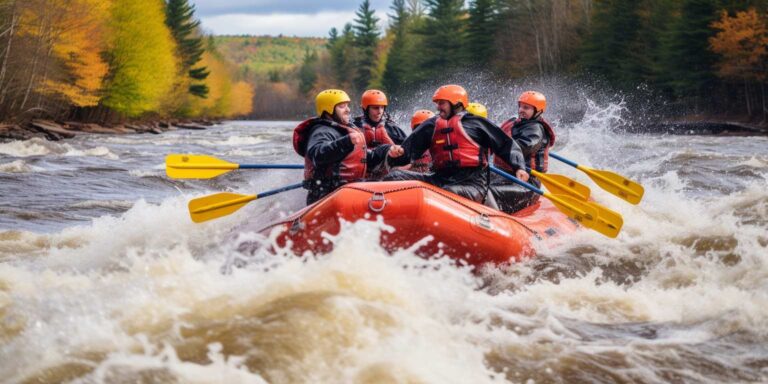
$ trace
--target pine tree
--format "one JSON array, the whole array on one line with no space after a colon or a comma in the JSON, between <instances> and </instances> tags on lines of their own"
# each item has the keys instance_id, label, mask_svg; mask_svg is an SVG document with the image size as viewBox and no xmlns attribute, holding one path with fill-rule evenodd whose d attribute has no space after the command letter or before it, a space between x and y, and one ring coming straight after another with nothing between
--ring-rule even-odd
<instances>
[{"instance_id":1,"label":"pine tree","mask_svg":"<svg viewBox=\"0 0 768 384\"><path fill-rule=\"evenodd\" d=\"M463 4L463 0L425 0L429 15L426 19L423 26L417 32L424 37L420 50L423 57L420 65L422 69L422 78L436 78L461 65L467 55L463 50L465 39L465 26Z\"/></svg>"},{"instance_id":2,"label":"pine tree","mask_svg":"<svg viewBox=\"0 0 768 384\"><path fill-rule=\"evenodd\" d=\"M328 49L336 81L340 88L346 88L349 84L350 75L353 75L355 51L354 42L355 38L352 25L348 23L344 26L340 36L334 27L330 32L330 38L328 44Z\"/></svg>"},{"instance_id":3,"label":"pine tree","mask_svg":"<svg viewBox=\"0 0 768 384\"><path fill-rule=\"evenodd\" d=\"M356 18L353 26L355 33L354 45L356 49L357 58L356 63L356 70L354 85L356 90L362 90L370 84L375 73L376 63L376 50L379 39L379 33L378 25L379 18L375 16L375 11L371 8L369 0L364 0L361 4L356 13Z\"/></svg>"},{"instance_id":4,"label":"pine tree","mask_svg":"<svg viewBox=\"0 0 768 384\"><path fill-rule=\"evenodd\" d=\"M682 99L693 101L695 108L700 105L702 97L713 88L715 82L714 67L718 57L709 49L709 38L715 35L715 30L710 27L713 21L717 20L717 14L714 2L710 0L684 0L681 5L679 18L673 24L665 49L664 71L667 75L667 83L677 96Z\"/></svg>"},{"instance_id":5,"label":"pine tree","mask_svg":"<svg viewBox=\"0 0 768 384\"><path fill-rule=\"evenodd\" d=\"M634 0L616 0L608 2L597 2L592 20L592 31L584 47L582 58L582 64L587 71L603 76L612 83L622 88L632 88L639 81L641 69L632 50L637 47L638 30L640 26L638 15L638 2Z\"/></svg>"},{"instance_id":6,"label":"pine tree","mask_svg":"<svg viewBox=\"0 0 768 384\"><path fill-rule=\"evenodd\" d=\"M326 48L330 50L338 40L339 39L338 30L334 27L332 27L329 32L329 36L328 40L326 44Z\"/></svg>"},{"instance_id":7,"label":"pine tree","mask_svg":"<svg viewBox=\"0 0 768 384\"><path fill-rule=\"evenodd\" d=\"M494 50L494 37L499 24L499 8L498 1L494 0L475 0L470 3L469 10L469 17L467 27L466 51L468 55L468 62L476 65L482 68L486 68L490 62L492 58Z\"/></svg>"},{"instance_id":8,"label":"pine tree","mask_svg":"<svg viewBox=\"0 0 768 384\"><path fill-rule=\"evenodd\" d=\"M193 68L201 59L204 51L205 51L203 38L197 36L200 21L194 19L195 8L187 2L189 0L167 0L166 9L166 23L174 37L181 60L181 70L187 72L187 76L195 81L201 81L205 80L209 73L205 67ZM189 85L189 93L202 98L206 97L208 93L208 88L203 84L198 83Z\"/></svg>"},{"instance_id":9,"label":"pine tree","mask_svg":"<svg viewBox=\"0 0 768 384\"><path fill-rule=\"evenodd\" d=\"M394 36L391 48L390 48L386 65L383 75L382 82L385 90L392 92L401 87L407 73L409 60L406 56L406 52L407 26L409 15L406 7L405 0L394 0L391 8L394 13L390 15L391 23L390 28Z\"/></svg>"},{"instance_id":10,"label":"pine tree","mask_svg":"<svg viewBox=\"0 0 768 384\"><path fill-rule=\"evenodd\" d=\"M316 68L318 60L318 56L316 52L307 48L305 51L304 59L299 71L299 90L303 95L307 95L314 87L317 80L317 72Z\"/></svg>"}]
</instances>

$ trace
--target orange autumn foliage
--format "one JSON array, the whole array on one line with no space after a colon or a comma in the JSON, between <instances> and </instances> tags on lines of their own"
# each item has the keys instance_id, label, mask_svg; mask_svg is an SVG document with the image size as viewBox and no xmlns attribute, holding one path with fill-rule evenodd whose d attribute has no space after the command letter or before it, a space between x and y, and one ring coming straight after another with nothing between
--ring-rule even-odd
<instances>
[{"instance_id":1,"label":"orange autumn foliage","mask_svg":"<svg viewBox=\"0 0 768 384\"><path fill-rule=\"evenodd\" d=\"M70 76L70 80L48 80L44 85L45 89L64 95L74 106L94 106L98 104L100 97L99 93L104 76L108 73L109 66L102 58L101 53L105 48L106 23L109 16L110 1L102 0L76 0L67 2L67 11L60 22L61 33L57 34L52 44L53 55L60 60L68 71Z\"/></svg>"},{"instance_id":2,"label":"orange autumn foliage","mask_svg":"<svg viewBox=\"0 0 768 384\"><path fill-rule=\"evenodd\" d=\"M232 88L232 101L229 116L244 116L252 112L253 106L254 90L252 85L246 82L241 81L234 84Z\"/></svg>"},{"instance_id":3,"label":"orange autumn foliage","mask_svg":"<svg viewBox=\"0 0 768 384\"><path fill-rule=\"evenodd\" d=\"M94 106L98 104L103 80L108 71L108 65L103 59L101 55L105 48L105 39L111 1L106 0L48 0L50 1L25 4L21 11L21 25L19 36L28 36L35 39L39 52L46 51L48 55L37 58L38 67L47 67L35 88L40 94L55 94L61 96L74 106Z\"/></svg>"},{"instance_id":4,"label":"orange autumn foliage","mask_svg":"<svg viewBox=\"0 0 768 384\"><path fill-rule=\"evenodd\" d=\"M234 71L230 64L225 61L216 54L209 52L204 52L200 65L206 67L210 74L204 82L210 89L206 98L189 97L188 114L193 117L205 116L212 117L233 117L246 115L251 112L254 93L252 84L244 82L234 82L232 74Z\"/></svg>"},{"instance_id":5,"label":"orange autumn foliage","mask_svg":"<svg viewBox=\"0 0 768 384\"><path fill-rule=\"evenodd\" d=\"M729 16L727 12L723 11L720 20L713 23L712 27L721 31L709 39L711 50L721 56L721 60L718 64L718 72L721 77L765 81L768 74L768 14L760 14L752 8L746 11L739 12L733 17Z\"/></svg>"}]
</instances>

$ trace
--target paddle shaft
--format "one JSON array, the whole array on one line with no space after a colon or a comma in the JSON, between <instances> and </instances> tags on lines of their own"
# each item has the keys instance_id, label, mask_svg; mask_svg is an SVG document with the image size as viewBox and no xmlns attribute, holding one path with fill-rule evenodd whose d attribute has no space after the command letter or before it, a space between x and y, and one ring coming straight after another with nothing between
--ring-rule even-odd
<instances>
[{"instance_id":1,"label":"paddle shaft","mask_svg":"<svg viewBox=\"0 0 768 384\"><path fill-rule=\"evenodd\" d=\"M531 184L527 183L508 173L503 171L492 165L489 165L490 169L495 173L500 175L515 183L528 189L538 194L543 196L545 194L544 191Z\"/></svg>"},{"instance_id":2,"label":"paddle shaft","mask_svg":"<svg viewBox=\"0 0 768 384\"><path fill-rule=\"evenodd\" d=\"M305 165L299 164L239 164L239 169L303 169Z\"/></svg>"},{"instance_id":3,"label":"paddle shaft","mask_svg":"<svg viewBox=\"0 0 768 384\"><path fill-rule=\"evenodd\" d=\"M286 191L301 188L303 185L303 183L295 183L297 184L293 184L279 188L268 191L261 193L258 194L257 197L260 198L266 197L280 193Z\"/></svg>"},{"instance_id":4,"label":"paddle shaft","mask_svg":"<svg viewBox=\"0 0 768 384\"><path fill-rule=\"evenodd\" d=\"M558 160L573 167L578 169L579 165L576 163L572 161L561 156L554 152L550 152L549 155Z\"/></svg>"}]
</instances>

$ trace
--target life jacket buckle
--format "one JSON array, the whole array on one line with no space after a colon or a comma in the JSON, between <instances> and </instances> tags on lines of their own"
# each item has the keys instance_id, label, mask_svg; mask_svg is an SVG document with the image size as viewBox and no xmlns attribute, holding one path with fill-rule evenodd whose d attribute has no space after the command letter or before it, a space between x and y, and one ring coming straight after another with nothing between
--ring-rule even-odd
<instances>
[{"instance_id":1,"label":"life jacket buckle","mask_svg":"<svg viewBox=\"0 0 768 384\"><path fill-rule=\"evenodd\" d=\"M454 131L454 128L450 127L446 128L444 128L440 130L441 135L442 134L446 134L450 133Z\"/></svg>"},{"instance_id":2,"label":"life jacket buckle","mask_svg":"<svg viewBox=\"0 0 768 384\"><path fill-rule=\"evenodd\" d=\"M368 204L368 208L375 213L379 213L383 211L387 204L384 193L382 192L374 192L373 196L369 200ZM381 202L381 207L375 207L374 204L376 202Z\"/></svg>"}]
</instances>

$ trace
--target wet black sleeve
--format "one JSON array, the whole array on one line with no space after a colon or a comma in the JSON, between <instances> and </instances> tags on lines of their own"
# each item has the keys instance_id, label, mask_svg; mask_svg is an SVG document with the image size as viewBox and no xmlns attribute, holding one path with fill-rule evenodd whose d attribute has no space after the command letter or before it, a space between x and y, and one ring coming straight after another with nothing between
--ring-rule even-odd
<instances>
[{"instance_id":1,"label":"wet black sleeve","mask_svg":"<svg viewBox=\"0 0 768 384\"><path fill-rule=\"evenodd\" d=\"M525 124L520 132L515 132L515 138L522 151L524 157L529 157L532 153L536 153L544 143L544 129L541 124L535 123L537 124Z\"/></svg>"},{"instance_id":2,"label":"wet black sleeve","mask_svg":"<svg viewBox=\"0 0 768 384\"><path fill-rule=\"evenodd\" d=\"M310 135L307 146L307 156L312 161L315 166L325 165L335 163L344 159L354 148L351 138L347 135L343 135L336 130L330 127L321 126L315 128Z\"/></svg>"},{"instance_id":3,"label":"wet black sleeve","mask_svg":"<svg viewBox=\"0 0 768 384\"><path fill-rule=\"evenodd\" d=\"M389 160L389 164L393 166L403 166L421 158L424 153L430 148L435 126L436 116L425 121L414 129L414 131L405 139L401 145L404 150L404 154L400 157Z\"/></svg>"},{"instance_id":4,"label":"wet black sleeve","mask_svg":"<svg viewBox=\"0 0 768 384\"><path fill-rule=\"evenodd\" d=\"M496 125L484 118L475 116L467 116L462 119L462 123L468 135L480 145L489 149L496 155L507 161L516 171L519 169L525 169L525 164L523 155L520 146L512 139L508 136Z\"/></svg>"},{"instance_id":5,"label":"wet black sleeve","mask_svg":"<svg viewBox=\"0 0 768 384\"><path fill-rule=\"evenodd\" d=\"M404 142L408 135L399 127L389 120L385 125L388 134L395 144L400 145Z\"/></svg>"},{"instance_id":6,"label":"wet black sleeve","mask_svg":"<svg viewBox=\"0 0 768 384\"><path fill-rule=\"evenodd\" d=\"M387 144L382 144L371 150L367 150L366 160L368 169L374 169L381 165L387 158L387 154L391 146Z\"/></svg>"}]
</instances>

